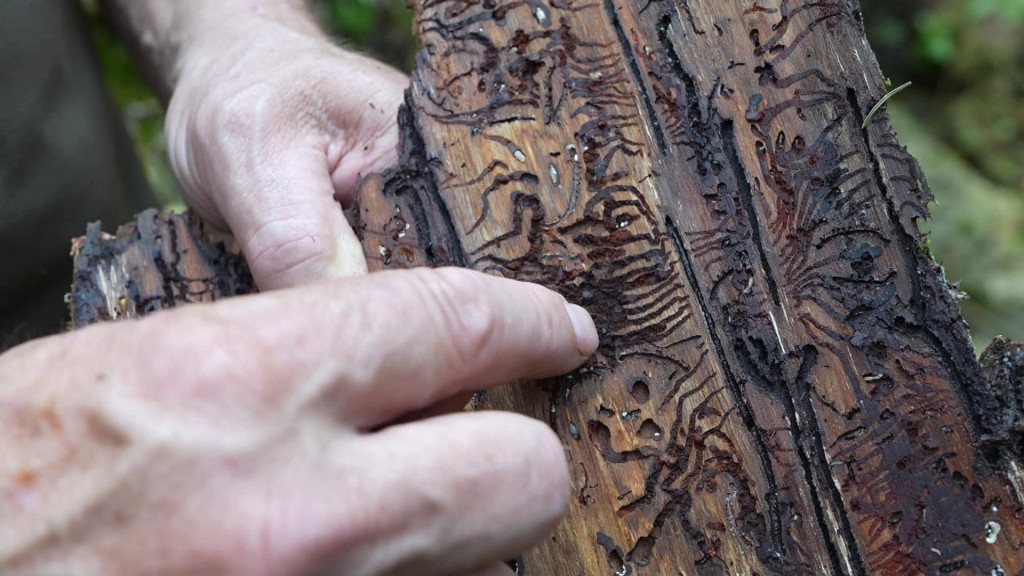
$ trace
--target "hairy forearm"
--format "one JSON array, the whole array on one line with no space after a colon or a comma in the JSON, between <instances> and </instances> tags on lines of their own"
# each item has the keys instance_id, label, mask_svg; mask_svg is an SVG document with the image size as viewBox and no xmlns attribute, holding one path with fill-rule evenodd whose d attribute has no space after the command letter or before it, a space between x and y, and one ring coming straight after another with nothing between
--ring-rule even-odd
<instances>
[{"instance_id":1,"label":"hairy forearm","mask_svg":"<svg viewBox=\"0 0 1024 576\"><path fill-rule=\"evenodd\" d=\"M189 62L214 54L245 35L257 33L265 25L283 26L299 32L319 34L319 30L304 0L99 0L102 6L135 54L145 76L161 100L166 103L185 67Z\"/></svg>"}]
</instances>

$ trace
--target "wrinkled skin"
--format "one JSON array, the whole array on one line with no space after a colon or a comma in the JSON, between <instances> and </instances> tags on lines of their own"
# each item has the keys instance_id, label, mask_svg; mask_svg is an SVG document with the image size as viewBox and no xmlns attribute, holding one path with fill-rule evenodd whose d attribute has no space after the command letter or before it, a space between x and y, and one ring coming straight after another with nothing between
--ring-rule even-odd
<instances>
[{"instance_id":1,"label":"wrinkled skin","mask_svg":"<svg viewBox=\"0 0 1024 576\"><path fill-rule=\"evenodd\" d=\"M380 171L397 161L396 111L408 82L404 75L376 61L335 46L300 16L255 16L255 22L230 14L223 22L194 24L201 31L215 26L215 33L196 32L197 39L180 50L173 70L176 80L167 115L166 130L170 160L187 199L210 222L231 230L240 243L260 287L265 290L366 272L361 250L338 205L351 201L359 175Z\"/></svg>"},{"instance_id":2,"label":"wrinkled skin","mask_svg":"<svg viewBox=\"0 0 1024 576\"><path fill-rule=\"evenodd\" d=\"M0 442L0 573L100 575L228 575L343 574L350 576L476 574L510 574L499 560L514 556L544 537L564 512L569 495L567 467L558 437L542 423L517 415L495 412L445 414L410 420L405 415L435 412L430 408L474 389L563 373L580 365L597 345L597 334L587 314L543 287L455 269L379 273L159 313L140 321L102 325L29 343L0 357Z\"/></svg>"},{"instance_id":3,"label":"wrinkled skin","mask_svg":"<svg viewBox=\"0 0 1024 576\"><path fill-rule=\"evenodd\" d=\"M231 230L243 249L263 294L159 313L142 320L97 326L24 344L0 358L0 574L107 576L193 575L506 576L512 571L501 563L544 537L568 505L567 467L559 440L543 423L507 413L446 413L472 390L563 373L580 365L599 345L593 323L586 312L544 288L462 270L411 271L364 275L366 264L338 205L350 199L358 176L395 162L395 114L406 79L379 63L333 46L316 27L300 0L100 0L135 41L140 59L170 102L166 126L172 164L190 203L212 222Z\"/></svg>"}]
</instances>

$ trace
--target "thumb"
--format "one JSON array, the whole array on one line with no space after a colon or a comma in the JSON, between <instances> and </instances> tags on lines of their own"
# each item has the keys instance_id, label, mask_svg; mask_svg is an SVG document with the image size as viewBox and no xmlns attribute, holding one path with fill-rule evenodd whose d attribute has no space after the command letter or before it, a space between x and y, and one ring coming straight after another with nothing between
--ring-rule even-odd
<instances>
[{"instance_id":1,"label":"thumb","mask_svg":"<svg viewBox=\"0 0 1024 576\"><path fill-rule=\"evenodd\" d=\"M367 262L359 242L347 221L337 200L324 149L280 134L274 146L204 147L209 154L188 154L185 175L202 174L202 184L192 187L202 192L189 195L189 202L214 224L227 228L242 247L257 286L264 291L331 279L366 274ZM191 178L184 177L183 181L190 184ZM217 191L206 195L201 191Z\"/></svg>"},{"instance_id":2,"label":"thumb","mask_svg":"<svg viewBox=\"0 0 1024 576\"><path fill-rule=\"evenodd\" d=\"M257 164L256 173L224 183L228 189L218 196L218 211L239 242L260 289L269 290L294 286L334 278L364 274L367 267L361 244L345 218L341 206L335 198L335 192L323 150L301 147L282 148L274 155Z\"/></svg>"},{"instance_id":3,"label":"thumb","mask_svg":"<svg viewBox=\"0 0 1024 576\"><path fill-rule=\"evenodd\" d=\"M227 227L239 242L260 290L269 290L364 273L367 269L360 244L346 220L336 197L328 154L337 131L308 120L310 103L265 82L224 95L225 87L196 96L195 81L176 91L168 107L166 135L170 160L187 202L214 225Z\"/></svg>"}]
</instances>

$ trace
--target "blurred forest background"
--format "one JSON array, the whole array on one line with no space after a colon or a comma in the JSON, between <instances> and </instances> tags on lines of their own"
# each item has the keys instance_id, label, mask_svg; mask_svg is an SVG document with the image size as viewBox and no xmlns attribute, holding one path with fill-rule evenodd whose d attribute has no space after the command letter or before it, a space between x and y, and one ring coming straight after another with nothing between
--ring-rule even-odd
<instances>
[{"instance_id":1,"label":"blurred forest background","mask_svg":"<svg viewBox=\"0 0 1024 576\"><path fill-rule=\"evenodd\" d=\"M1024 0L861 0L867 32L884 72L894 87L912 80L913 85L892 99L887 108L901 140L919 160L936 196L932 221L924 224L932 254L945 266L947 278L965 297L960 303L972 329L976 347L982 348L998 333L1024 340ZM162 110L137 73L128 54L88 0L83 0L92 18L95 40L115 98L119 101L152 185L167 207L181 206L166 158L162 136ZM411 13L404 8L404 0L312 0L312 5L328 30L342 41L407 71L412 67L415 44L411 34Z\"/></svg>"}]
</instances>

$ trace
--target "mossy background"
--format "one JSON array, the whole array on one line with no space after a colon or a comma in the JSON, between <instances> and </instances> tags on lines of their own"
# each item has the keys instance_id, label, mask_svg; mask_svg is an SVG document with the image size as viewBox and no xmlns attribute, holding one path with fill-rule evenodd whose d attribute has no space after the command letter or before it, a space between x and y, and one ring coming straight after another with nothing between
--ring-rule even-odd
<instances>
[{"instance_id":1,"label":"mossy background","mask_svg":"<svg viewBox=\"0 0 1024 576\"><path fill-rule=\"evenodd\" d=\"M1024 0L862 0L866 29L884 71L895 86L911 80L914 85L894 98L886 107L902 141L920 161L936 196L932 221L924 224L932 253L945 266L947 278L967 296L961 306L972 328L976 346L981 347L999 333L1024 340ZM115 98L120 104L150 181L165 206L181 205L166 159L162 136L162 110L137 73L128 54L89 0L83 0L93 21L94 36ZM310 3L325 25L338 39L407 71L411 69L415 47L411 32L411 15L401 0L314 0Z\"/></svg>"},{"instance_id":2,"label":"mossy background","mask_svg":"<svg viewBox=\"0 0 1024 576\"><path fill-rule=\"evenodd\" d=\"M984 347L998 333L1024 341L1024 0L862 0L866 31L886 75L897 85L913 80L913 86L895 97L887 107L900 139L918 159L936 196L931 222L923 223L933 255L945 266L947 278L966 295L960 306L971 326L976 348Z\"/></svg>"}]
</instances>

